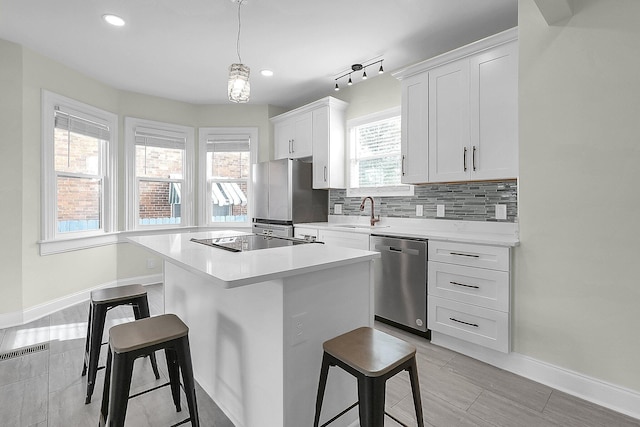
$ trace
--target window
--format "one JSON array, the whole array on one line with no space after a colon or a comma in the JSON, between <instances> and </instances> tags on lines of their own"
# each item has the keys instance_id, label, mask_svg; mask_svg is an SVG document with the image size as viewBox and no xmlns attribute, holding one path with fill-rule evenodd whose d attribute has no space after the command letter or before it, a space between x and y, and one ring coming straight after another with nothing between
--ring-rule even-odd
<instances>
[{"instance_id":1,"label":"window","mask_svg":"<svg viewBox=\"0 0 640 427\"><path fill-rule=\"evenodd\" d=\"M200 152L203 189L203 193L201 198L204 202L201 211L201 224L210 225L233 223L239 225L250 225L251 164L255 162L257 142L257 128L201 128L200 133Z\"/></svg>"},{"instance_id":2,"label":"window","mask_svg":"<svg viewBox=\"0 0 640 427\"><path fill-rule=\"evenodd\" d=\"M401 123L399 107L349 121L347 125L349 140L349 186L347 190L347 196L377 195L413 195L413 187L401 183Z\"/></svg>"},{"instance_id":3,"label":"window","mask_svg":"<svg viewBox=\"0 0 640 427\"><path fill-rule=\"evenodd\" d=\"M116 210L115 191L117 116L113 114L62 96L43 90L42 107L43 129L43 142L42 243L59 239L83 238L102 235L115 231Z\"/></svg>"},{"instance_id":4,"label":"window","mask_svg":"<svg viewBox=\"0 0 640 427\"><path fill-rule=\"evenodd\" d=\"M192 186L193 152L194 128L127 117L125 121L127 152L127 229L135 229L188 226L192 225L193 193Z\"/></svg>"}]
</instances>

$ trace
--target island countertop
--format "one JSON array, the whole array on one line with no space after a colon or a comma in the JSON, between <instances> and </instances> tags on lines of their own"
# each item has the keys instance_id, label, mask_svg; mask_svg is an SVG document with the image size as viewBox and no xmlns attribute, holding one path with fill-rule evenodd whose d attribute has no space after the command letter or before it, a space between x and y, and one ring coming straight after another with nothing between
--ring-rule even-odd
<instances>
[{"instance_id":1,"label":"island countertop","mask_svg":"<svg viewBox=\"0 0 640 427\"><path fill-rule=\"evenodd\" d=\"M129 237L128 240L161 256L166 260L227 288L232 288L331 268L374 259L380 257L379 253L368 251L314 243L242 252L231 252L192 242L192 238L201 239L252 234L231 230L165 234Z\"/></svg>"}]
</instances>

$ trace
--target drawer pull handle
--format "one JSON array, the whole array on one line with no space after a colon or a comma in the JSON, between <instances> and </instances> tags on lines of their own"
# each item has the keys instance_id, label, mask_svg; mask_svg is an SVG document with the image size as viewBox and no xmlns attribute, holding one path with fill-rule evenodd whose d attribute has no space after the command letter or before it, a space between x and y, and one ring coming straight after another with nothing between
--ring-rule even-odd
<instances>
[{"instance_id":1,"label":"drawer pull handle","mask_svg":"<svg viewBox=\"0 0 640 427\"><path fill-rule=\"evenodd\" d=\"M454 318L450 317L449 320L459 323L471 326L478 328L480 326L477 324L471 323L458 320Z\"/></svg>"},{"instance_id":2,"label":"drawer pull handle","mask_svg":"<svg viewBox=\"0 0 640 427\"><path fill-rule=\"evenodd\" d=\"M450 252L450 255L459 256L470 257L474 258L478 258L481 256L477 255L469 254L462 253Z\"/></svg>"},{"instance_id":3,"label":"drawer pull handle","mask_svg":"<svg viewBox=\"0 0 640 427\"><path fill-rule=\"evenodd\" d=\"M457 285L457 286L461 286L471 288L478 289L481 287L474 285L469 285L456 282L452 281L450 281L450 284Z\"/></svg>"}]
</instances>

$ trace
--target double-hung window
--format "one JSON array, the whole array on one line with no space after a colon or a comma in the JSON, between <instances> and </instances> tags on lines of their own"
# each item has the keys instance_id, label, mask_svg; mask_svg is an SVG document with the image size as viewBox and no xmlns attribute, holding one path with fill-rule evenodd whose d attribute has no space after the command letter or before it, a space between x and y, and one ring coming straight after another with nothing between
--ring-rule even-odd
<instances>
[{"instance_id":1,"label":"double-hung window","mask_svg":"<svg viewBox=\"0 0 640 427\"><path fill-rule=\"evenodd\" d=\"M401 121L399 108L393 108L382 112L351 120L347 124L349 143L349 185L347 191L347 196L396 196L413 194L413 186L401 184Z\"/></svg>"},{"instance_id":2,"label":"double-hung window","mask_svg":"<svg viewBox=\"0 0 640 427\"><path fill-rule=\"evenodd\" d=\"M93 236L103 236L107 233L115 231L116 212L115 181L116 159L117 115L47 91L43 91L42 100L43 133L42 142L43 155L42 228L42 243L63 239L82 238L89 238ZM96 243L86 242L90 247ZM76 248L67 246L64 250Z\"/></svg>"},{"instance_id":3,"label":"double-hung window","mask_svg":"<svg viewBox=\"0 0 640 427\"><path fill-rule=\"evenodd\" d=\"M189 127L127 117L125 117L125 137L127 148L127 229L137 229L188 226L192 225L193 195L192 181L194 129Z\"/></svg>"},{"instance_id":4,"label":"double-hung window","mask_svg":"<svg viewBox=\"0 0 640 427\"><path fill-rule=\"evenodd\" d=\"M237 225L250 225L251 165L254 161L257 144L257 128L200 128L200 138L201 178L200 182L204 183L201 198L203 202L201 212L201 224L208 225L213 225L232 222Z\"/></svg>"}]
</instances>

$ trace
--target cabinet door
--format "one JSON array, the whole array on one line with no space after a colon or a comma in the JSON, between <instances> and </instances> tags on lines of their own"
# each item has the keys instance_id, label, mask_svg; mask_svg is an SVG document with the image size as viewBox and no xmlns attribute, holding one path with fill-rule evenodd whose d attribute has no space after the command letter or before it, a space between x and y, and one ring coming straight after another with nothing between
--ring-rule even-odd
<instances>
[{"instance_id":1,"label":"cabinet door","mask_svg":"<svg viewBox=\"0 0 640 427\"><path fill-rule=\"evenodd\" d=\"M369 250L369 235L360 233L342 232L331 230L324 230L320 229L318 232L318 240L328 245L334 245L357 249Z\"/></svg>"},{"instance_id":2,"label":"cabinet door","mask_svg":"<svg viewBox=\"0 0 640 427\"><path fill-rule=\"evenodd\" d=\"M313 189L325 189L329 188L330 160L330 136L329 107L325 108L320 108L313 111L313 141L312 145L313 159Z\"/></svg>"},{"instance_id":3,"label":"cabinet door","mask_svg":"<svg viewBox=\"0 0 640 427\"><path fill-rule=\"evenodd\" d=\"M518 178L518 126L517 43L509 43L474 56L470 60L470 90L471 102L470 106L471 134L471 179L489 179Z\"/></svg>"},{"instance_id":4,"label":"cabinet door","mask_svg":"<svg viewBox=\"0 0 640 427\"><path fill-rule=\"evenodd\" d=\"M291 140L293 139L294 131L294 121L288 120L274 124L274 159L276 160L290 158L291 156Z\"/></svg>"},{"instance_id":5,"label":"cabinet door","mask_svg":"<svg viewBox=\"0 0 640 427\"><path fill-rule=\"evenodd\" d=\"M295 117L294 124L294 134L291 143L291 158L303 158L312 156L313 123L312 118L312 113L308 112Z\"/></svg>"},{"instance_id":6,"label":"cabinet door","mask_svg":"<svg viewBox=\"0 0 640 427\"><path fill-rule=\"evenodd\" d=\"M403 80L402 85L401 143L402 165L402 171L401 182L407 184L425 183L429 181L428 170L429 165L428 160L428 122L429 118L428 113L429 104L428 99L428 74L424 73Z\"/></svg>"},{"instance_id":7,"label":"cabinet door","mask_svg":"<svg viewBox=\"0 0 640 427\"><path fill-rule=\"evenodd\" d=\"M469 65L468 58L447 64L429 71L429 181L434 182L459 181L468 179L471 165L471 153L469 149Z\"/></svg>"}]
</instances>

